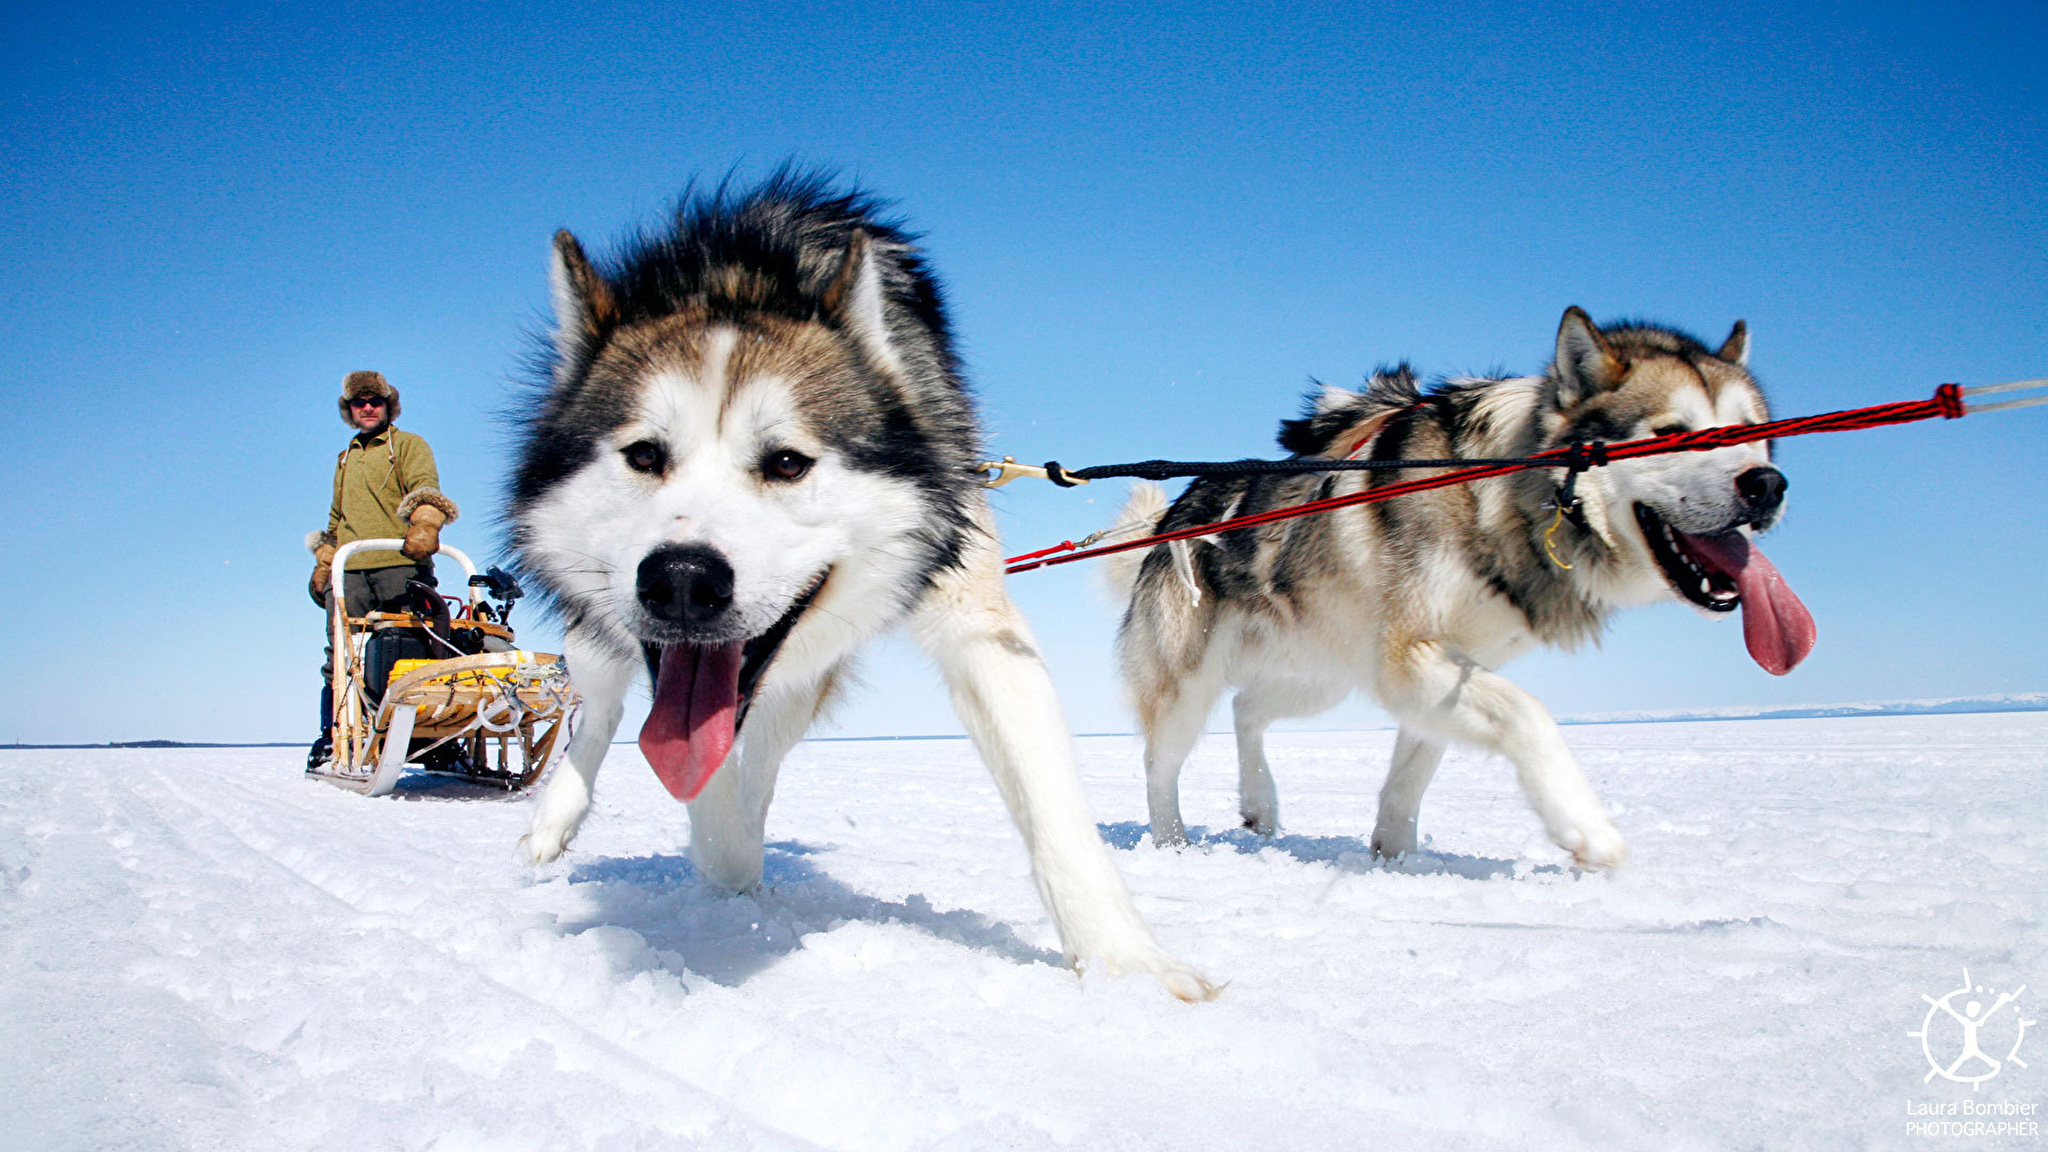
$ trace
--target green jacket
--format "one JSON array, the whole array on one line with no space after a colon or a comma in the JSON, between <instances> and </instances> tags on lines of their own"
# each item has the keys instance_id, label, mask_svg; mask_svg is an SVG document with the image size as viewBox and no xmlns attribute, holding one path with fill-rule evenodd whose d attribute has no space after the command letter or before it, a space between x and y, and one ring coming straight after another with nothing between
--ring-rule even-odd
<instances>
[{"instance_id":1,"label":"green jacket","mask_svg":"<svg viewBox=\"0 0 2048 1152\"><path fill-rule=\"evenodd\" d=\"M423 489L439 494L438 474L432 450L422 436L388 426L373 436L357 433L338 457L327 531L338 545L358 539L404 537L410 525L398 514L407 497ZM368 551L349 557L349 571L410 565L414 562L396 551Z\"/></svg>"}]
</instances>

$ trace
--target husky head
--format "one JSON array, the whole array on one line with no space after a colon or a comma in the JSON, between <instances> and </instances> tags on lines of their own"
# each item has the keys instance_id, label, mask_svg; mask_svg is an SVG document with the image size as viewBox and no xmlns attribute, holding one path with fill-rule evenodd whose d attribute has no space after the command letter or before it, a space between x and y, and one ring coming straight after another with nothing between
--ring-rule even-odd
<instances>
[{"instance_id":1,"label":"husky head","mask_svg":"<svg viewBox=\"0 0 2048 1152\"><path fill-rule=\"evenodd\" d=\"M748 195L686 199L669 231L637 239L615 261L596 265L567 231L556 234L550 275L556 323L545 348L549 376L539 416L525 436L512 489L512 536L519 559L573 629L593 642L644 656L654 682L654 708L640 741L659 777L679 799L693 799L725 759L758 690L825 674L855 645L898 617L963 548L977 445L972 413L949 342L939 292L904 232L873 218L874 204L858 194L830 195L821 180L780 175Z\"/></svg>"},{"instance_id":2,"label":"husky head","mask_svg":"<svg viewBox=\"0 0 2048 1152\"><path fill-rule=\"evenodd\" d=\"M1700 452L1684 452L1627 461L1589 471L1578 482L1589 524L1623 555L1621 599L1645 600L1669 594L1714 617L1741 609L1748 650L1763 668L1781 676L1804 658L1816 639L1812 617L1749 537L1775 524L1782 512L1787 479L1772 463L1768 442ZM1568 308L1558 331L1555 359L1543 382L1544 446L1631 440L1713 426L1764 423L1770 416L1763 394L1747 369L1750 335L1739 320L1717 351L1669 328L1633 323L1597 327L1582 309Z\"/></svg>"}]
</instances>

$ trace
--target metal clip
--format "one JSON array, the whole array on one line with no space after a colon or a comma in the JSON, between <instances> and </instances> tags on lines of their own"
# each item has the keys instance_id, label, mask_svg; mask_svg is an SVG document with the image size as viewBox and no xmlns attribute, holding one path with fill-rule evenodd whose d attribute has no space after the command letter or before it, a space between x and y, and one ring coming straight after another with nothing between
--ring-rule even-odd
<instances>
[{"instance_id":1,"label":"metal clip","mask_svg":"<svg viewBox=\"0 0 2048 1152\"><path fill-rule=\"evenodd\" d=\"M1556 514L1552 522L1543 535L1544 548L1550 560L1561 570L1571 570L1575 566L1563 560L1557 551L1554 542L1554 535L1563 524L1567 515L1565 507L1561 504L1546 504L1545 507L1555 507ZM1576 512L1577 502L1573 501L1573 511Z\"/></svg>"},{"instance_id":2,"label":"metal clip","mask_svg":"<svg viewBox=\"0 0 2048 1152\"><path fill-rule=\"evenodd\" d=\"M1000 462L984 462L974 470L984 475L983 487L998 488L1020 477L1032 477L1050 481L1054 479L1046 467L1017 463L1013 456L1004 456ZM1063 486L1086 485L1089 481L1064 474ZM985 477L990 473L995 473L993 480Z\"/></svg>"}]
</instances>

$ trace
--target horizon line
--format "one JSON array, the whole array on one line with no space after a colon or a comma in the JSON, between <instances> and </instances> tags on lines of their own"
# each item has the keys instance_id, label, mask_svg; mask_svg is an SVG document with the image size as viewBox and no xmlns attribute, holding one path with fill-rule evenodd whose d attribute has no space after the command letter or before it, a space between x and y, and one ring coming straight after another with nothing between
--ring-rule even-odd
<instances>
[{"instance_id":1,"label":"horizon line","mask_svg":"<svg viewBox=\"0 0 2048 1152\"><path fill-rule=\"evenodd\" d=\"M1687 711L1600 713L1556 717L1559 726L1587 726L1648 723L1683 723L1781 719L1838 719L1933 715L1961 715L2048 711L2048 691L1948 698L1925 698L1894 701L1791 705L1746 712ZM304 741L221 742L150 739L131 741L70 743L0 743L0 751L29 750L120 750L303 747ZM966 733L806 737L801 743L968 740ZM1370 726L1288 729L1282 731L1307 734L1388 731L1399 727L1391 723ZM1136 737L1137 731L1075 732L1072 738ZM1233 735L1232 729L1205 730L1203 735ZM611 747L635 744L636 740L613 740Z\"/></svg>"}]
</instances>

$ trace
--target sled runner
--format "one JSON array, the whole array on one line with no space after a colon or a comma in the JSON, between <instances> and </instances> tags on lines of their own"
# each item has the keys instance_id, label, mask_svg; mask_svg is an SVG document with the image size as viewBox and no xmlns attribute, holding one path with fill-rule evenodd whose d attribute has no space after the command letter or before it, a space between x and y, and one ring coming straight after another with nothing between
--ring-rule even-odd
<instances>
[{"instance_id":1,"label":"sled runner","mask_svg":"<svg viewBox=\"0 0 2048 1152\"><path fill-rule=\"evenodd\" d=\"M364 539L342 545L333 558L329 629L333 644L331 743L326 760L307 766L308 774L374 797L390 794L409 763L430 772L515 791L536 783L562 749L581 705L559 655L518 650L507 617L521 590L511 577L495 567L480 575L467 555L444 544L438 553L457 561L467 576L467 600L450 613L450 601L425 584L413 582L413 610L347 617L343 584L348 556L362 550L397 550L397 539Z\"/></svg>"}]
</instances>

